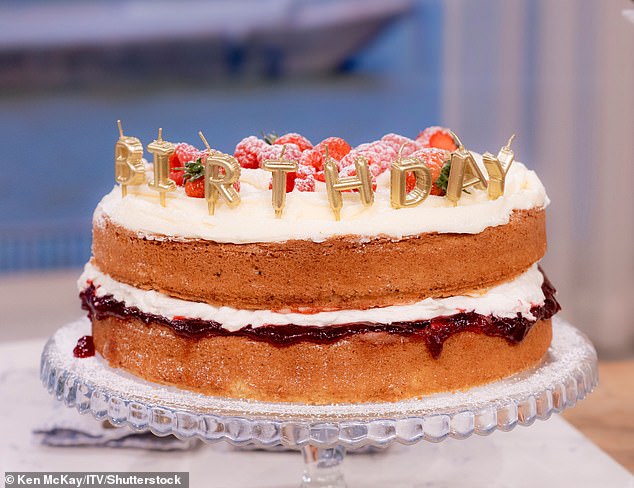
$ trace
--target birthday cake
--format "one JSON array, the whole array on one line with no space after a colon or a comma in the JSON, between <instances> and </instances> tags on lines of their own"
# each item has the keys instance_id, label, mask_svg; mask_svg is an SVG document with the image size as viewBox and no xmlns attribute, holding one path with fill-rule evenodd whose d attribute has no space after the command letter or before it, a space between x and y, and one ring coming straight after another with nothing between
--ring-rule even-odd
<instances>
[{"instance_id":1,"label":"birthday cake","mask_svg":"<svg viewBox=\"0 0 634 488\"><path fill-rule=\"evenodd\" d=\"M540 363L551 342L551 318L559 309L552 287L538 264L546 251L545 210L549 200L537 175L515 160L509 142L496 155L472 153L450 130L431 126L414 139L394 134L354 147L334 136L315 145L299 134L244 138L230 155L214 149L200 134L207 149L164 141L161 134L147 146L154 163L145 162L141 141L121 133L115 149L116 187L99 202L93 217L93 254L79 281L80 296L92 322L92 336L81 338L74 352L79 358L97 352L111 365L150 381L222 397L317 404L394 401L467 388L500 379Z\"/></svg>"}]
</instances>

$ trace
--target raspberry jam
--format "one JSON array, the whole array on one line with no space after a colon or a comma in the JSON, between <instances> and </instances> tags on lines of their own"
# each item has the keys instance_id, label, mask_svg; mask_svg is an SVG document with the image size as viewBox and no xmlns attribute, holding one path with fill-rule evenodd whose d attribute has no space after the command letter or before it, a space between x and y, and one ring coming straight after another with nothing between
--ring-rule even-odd
<instances>
[{"instance_id":1,"label":"raspberry jam","mask_svg":"<svg viewBox=\"0 0 634 488\"><path fill-rule=\"evenodd\" d=\"M79 358L84 358L91 357L95 355L95 349L93 339L93 337L89 335L85 335L78 340L77 344L73 350L74 357Z\"/></svg>"},{"instance_id":2,"label":"raspberry jam","mask_svg":"<svg viewBox=\"0 0 634 488\"><path fill-rule=\"evenodd\" d=\"M192 318L176 317L171 319L158 315L145 313L134 307L130 307L108 295L97 297L92 283L80 293L83 309L87 310L90 318L102 319L112 317L123 319L136 318L147 324L159 324L169 327L178 335L194 339L211 336L244 336L255 340L264 341L280 347L287 346L305 341L324 344L333 343L340 339L361 333L384 332L403 335L424 341L431 355L436 358L441 354L444 342L454 334L464 331L480 333L490 336L502 337L510 343L518 343L522 341L536 321L550 318L559 311L560 307L554 296L555 290L545 275L542 287L546 300L542 305L531 307L531 313L537 320L529 320L519 314L512 318L505 318L468 312L426 320L405 322L394 322L389 324L373 323L350 323L326 327L287 325L271 325L254 328L249 325L239 330L232 332L225 329L218 322ZM93 355L92 337L86 336L90 341Z\"/></svg>"}]
</instances>

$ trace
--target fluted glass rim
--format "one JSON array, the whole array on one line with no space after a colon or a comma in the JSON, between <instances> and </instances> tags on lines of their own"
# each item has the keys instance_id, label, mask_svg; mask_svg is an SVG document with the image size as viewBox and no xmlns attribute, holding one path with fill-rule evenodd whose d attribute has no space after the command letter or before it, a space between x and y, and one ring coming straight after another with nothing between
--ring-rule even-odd
<instances>
[{"instance_id":1,"label":"fluted glass rim","mask_svg":"<svg viewBox=\"0 0 634 488\"><path fill-rule=\"evenodd\" d=\"M487 435L497 430L508 431L519 425L527 426L573 406L596 387L598 380L596 351L585 335L563 320L555 317L553 321L553 340L546 358L537 367L502 380L462 392L437 394L422 398L398 402L325 405L255 402L213 397L148 382L110 367L100 358L76 359L62 339L89 333L90 323L85 319L68 324L50 338L43 351L41 361L41 379L47 390L66 405L100 420L107 420L116 425L126 425L137 431L150 431L159 436L172 434L181 439L198 438L207 442L226 441L235 445L302 447L308 444L324 448L342 445L352 449L366 446L385 447L393 443L410 444L421 441L439 442L447 438L464 439L474 434Z\"/></svg>"}]
</instances>

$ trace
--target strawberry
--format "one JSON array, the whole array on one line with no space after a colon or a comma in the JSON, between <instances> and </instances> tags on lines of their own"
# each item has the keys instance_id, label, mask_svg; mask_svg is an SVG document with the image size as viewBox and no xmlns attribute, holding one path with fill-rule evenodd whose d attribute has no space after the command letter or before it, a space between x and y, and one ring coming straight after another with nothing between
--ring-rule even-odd
<instances>
[{"instance_id":1,"label":"strawberry","mask_svg":"<svg viewBox=\"0 0 634 488\"><path fill-rule=\"evenodd\" d=\"M200 158L195 161L187 162L184 168L184 174L183 179L185 183L185 191L188 196L198 198L204 198L205 195L204 190L204 179L205 169L201 159Z\"/></svg>"},{"instance_id":2,"label":"strawberry","mask_svg":"<svg viewBox=\"0 0 634 488\"><path fill-rule=\"evenodd\" d=\"M199 178L192 180L188 179L185 183L185 191L188 196L196 198L205 198L205 191L204 178Z\"/></svg>"},{"instance_id":3,"label":"strawberry","mask_svg":"<svg viewBox=\"0 0 634 488\"><path fill-rule=\"evenodd\" d=\"M184 182L186 194L191 197L200 198L205 198L205 186L204 182L205 170L205 165L203 161L207 154L207 150L202 152L199 152L199 156L195 161L191 161L185 164L184 168L178 168L182 170L182 178ZM240 182L238 181L233 184L236 191L240 192ZM224 175L224 169L219 171ZM174 172L169 174L171 177Z\"/></svg>"},{"instance_id":4,"label":"strawberry","mask_svg":"<svg viewBox=\"0 0 634 488\"><path fill-rule=\"evenodd\" d=\"M234 156L243 168L253 168L251 169L259 168L261 162L260 153L263 148L267 147L267 143L265 141L254 136L250 136L241 140L237 145L234 152Z\"/></svg>"},{"instance_id":5,"label":"strawberry","mask_svg":"<svg viewBox=\"0 0 634 488\"><path fill-rule=\"evenodd\" d=\"M328 153L330 157L337 161L341 161L351 150L351 146L343 139L338 137L329 137L320 142L315 148L317 150L324 156L326 152L326 148L328 148Z\"/></svg>"},{"instance_id":6,"label":"strawberry","mask_svg":"<svg viewBox=\"0 0 634 488\"><path fill-rule=\"evenodd\" d=\"M381 139L381 141L389 145L390 145L398 154L400 150L401 157L407 157L422 147L418 142L401 135L393 133L385 134Z\"/></svg>"},{"instance_id":7,"label":"strawberry","mask_svg":"<svg viewBox=\"0 0 634 488\"><path fill-rule=\"evenodd\" d=\"M182 143L176 143L174 152L169 157L170 178L179 186L183 186L184 182L183 178L184 174L184 169L183 169L188 162L194 161L202 155L201 151L189 144L180 142Z\"/></svg>"},{"instance_id":8,"label":"strawberry","mask_svg":"<svg viewBox=\"0 0 634 488\"><path fill-rule=\"evenodd\" d=\"M424 148L410 155L412 157L421 159L427 166L430 169L432 182L431 194L441 196L446 194L445 190L438 186L437 181L441 173L443 166L448 154L446 150L435 148ZM414 188L415 182L415 178L413 173L409 173L406 178L407 192Z\"/></svg>"},{"instance_id":9,"label":"strawberry","mask_svg":"<svg viewBox=\"0 0 634 488\"><path fill-rule=\"evenodd\" d=\"M343 139L336 137L331 137L322 141L311 150L306 150L302 152L302 156L300 160L300 165L309 166L315 169L314 175L314 179L318 181L325 182L324 169L325 156L326 152L326 147L328 147L328 156L338 162L346 156L351 150L350 145Z\"/></svg>"},{"instance_id":10,"label":"strawberry","mask_svg":"<svg viewBox=\"0 0 634 488\"><path fill-rule=\"evenodd\" d=\"M272 144L277 145L293 144L297 145L301 152L310 149L314 148L312 144L306 137L296 133L288 133L284 135L279 137L278 137L273 140Z\"/></svg>"},{"instance_id":11,"label":"strawberry","mask_svg":"<svg viewBox=\"0 0 634 488\"><path fill-rule=\"evenodd\" d=\"M448 129L440 126L433 126L425 129L417 136L416 141L421 144L423 148L430 147L444 149L449 151L453 151L457 149L457 145Z\"/></svg>"}]
</instances>

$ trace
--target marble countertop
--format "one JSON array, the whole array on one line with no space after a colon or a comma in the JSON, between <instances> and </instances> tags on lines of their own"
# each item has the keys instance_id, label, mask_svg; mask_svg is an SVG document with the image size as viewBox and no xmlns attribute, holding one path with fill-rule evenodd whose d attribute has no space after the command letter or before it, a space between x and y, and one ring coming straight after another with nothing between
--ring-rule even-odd
<instances>
[{"instance_id":1,"label":"marble countertop","mask_svg":"<svg viewBox=\"0 0 634 488\"><path fill-rule=\"evenodd\" d=\"M520 427L509 433L497 432L487 437L474 436L464 441L449 439L439 444L419 443L413 446L394 446L383 452L348 455L343 468L349 487L522 487L546 486L605 487L633 487L634 479L630 473L558 415L545 422L537 422L528 428ZM54 401L41 386L38 377L39 354L44 343L43 339L0 343L0 392L4 403L0 442L0 471L87 470L149 471L189 471L191 486L238 487L297 487L303 468L300 453L286 452L240 451L224 444L202 445L190 451L160 452L130 449L92 448L54 448L37 445L30 432L40 419L49 413Z\"/></svg>"}]
</instances>

